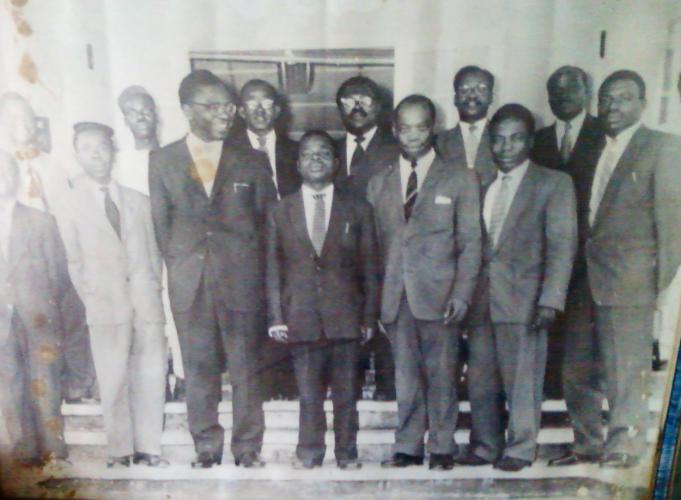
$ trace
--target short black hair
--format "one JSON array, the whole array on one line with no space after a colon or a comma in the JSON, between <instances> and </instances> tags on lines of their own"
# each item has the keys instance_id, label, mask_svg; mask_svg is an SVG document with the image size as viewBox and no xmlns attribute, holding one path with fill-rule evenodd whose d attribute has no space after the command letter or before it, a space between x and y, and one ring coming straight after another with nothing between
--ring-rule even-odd
<instances>
[{"instance_id":1,"label":"short black hair","mask_svg":"<svg viewBox=\"0 0 681 500\"><path fill-rule=\"evenodd\" d=\"M312 129L305 132L299 141L299 151L302 150L303 144L309 139L314 137L318 137L323 139L328 142L331 147L333 152L334 158L338 158L338 151L336 145L336 143L330 134L324 130L320 129Z\"/></svg>"},{"instance_id":2,"label":"short black hair","mask_svg":"<svg viewBox=\"0 0 681 500\"><path fill-rule=\"evenodd\" d=\"M251 79L244 84L241 89L240 94L240 101L243 102L245 93L249 88L254 87L262 87L266 89L272 96L275 101L277 101L278 93L275 87L270 83L264 80L260 79Z\"/></svg>"},{"instance_id":3,"label":"short black hair","mask_svg":"<svg viewBox=\"0 0 681 500\"><path fill-rule=\"evenodd\" d=\"M535 120L531 112L525 107L517 103L510 103L502 106L496 111L490 120L490 129L492 129L499 125L502 121L510 119L523 122L526 126L527 130L530 135L533 135L535 130Z\"/></svg>"},{"instance_id":4,"label":"short black hair","mask_svg":"<svg viewBox=\"0 0 681 500\"><path fill-rule=\"evenodd\" d=\"M144 87L137 85L131 85L124 89L121 93L118 98L118 105L122 112L124 111L124 107L127 101L132 98L138 96L147 96L152 102L155 106L155 101L151 95Z\"/></svg>"},{"instance_id":5,"label":"short black hair","mask_svg":"<svg viewBox=\"0 0 681 500\"><path fill-rule=\"evenodd\" d=\"M569 75L576 76L582 83L587 92L590 90L590 81L588 75L582 68L575 66L568 65L564 65L555 70L549 77L546 84L547 90L550 90L550 87L563 75Z\"/></svg>"},{"instance_id":6,"label":"short black hair","mask_svg":"<svg viewBox=\"0 0 681 500\"><path fill-rule=\"evenodd\" d=\"M645 82L639 73L632 70L625 69L623 70L618 70L609 75L602 83L599 89L599 97L606 87L617 81L627 80L632 81L636 84L639 90L639 95L640 99L645 99L646 93L646 87Z\"/></svg>"},{"instance_id":7,"label":"short black hair","mask_svg":"<svg viewBox=\"0 0 681 500\"><path fill-rule=\"evenodd\" d=\"M363 76L356 76L348 79L343 82L338 89L336 96L336 103L339 108L341 106L340 99L349 88L361 88L365 89L370 93L372 98L380 104L380 90L377 84L370 78Z\"/></svg>"},{"instance_id":8,"label":"short black hair","mask_svg":"<svg viewBox=\"0 0 681 500\"><path fill-rule=\"evenodd\" d=\"M203 69L198 70L194 70L184 77L180 84L178 93L181 105L190 104L195 95L200 87L207 86L214 86L223 88L229 93L232 98L231 93L223 81L210 71Z\"/></svg>"},{"instance_id":9,"label":"short black hair","mask_svg":"<svg viewBox=\"0 0 681 500\"><path fill-rule=\"evenodd\" d=\"M73 125L74 132L73 141L73 146L75 147L78 138L80 134L85 132L92 131L97 131L102 133L107 139L113 143L113 139L114 131L110 126L100 123L96 122L78 122Z\"/></svg>"},{"instance_id":10,"label":"short black hair","mask_svg":"<svg viewBox=\"0 0 681 500\"><path fill-rule=\"evenodd\" d=\"M488 82L489 87L491 92L494 88L495 79L494 75L489 71L478 66L474 65L469 65L463 67L458 70L454 77L453 82L453 87L455 91L465 77L471 74L481 74Z\"/></svg>"},{"instance_id":11,"label":"short black hair","mask_svg":"<svg viewBox=\"0 0 681 500\"><path fill-rule=\"evenodd\" d=\"M393 112L393 122L397 124L397 121L400 109L404 106L411 105L417 105L427 109L431 117L431 124L435 124L436 118L436 109L434 103L426 96L419 94L411 94L401 100Z\"/></svg>"}]
</instances>

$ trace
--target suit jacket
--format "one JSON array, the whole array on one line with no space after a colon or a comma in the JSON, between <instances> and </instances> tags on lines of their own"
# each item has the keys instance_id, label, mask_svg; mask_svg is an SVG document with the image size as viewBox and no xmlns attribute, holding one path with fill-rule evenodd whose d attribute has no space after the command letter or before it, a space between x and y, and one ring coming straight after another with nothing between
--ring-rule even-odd
<instances>
[{"instance_id":1,"label":"suit jacket","mask_svg":"<svg viewBox=\"0 0 681 500\"><path fill-rule=\"evenodd\" d=\"M403 291L405 292L414 316L422 320L442 320L448 300L453 297L470 303L481 262L481 236L478 180L474 172L456 164L449 163L437 156L421 186L409 222L404 219L402 190L399 168L399 156L395 155L391 162L372 178L368 187L368 200L373 206L384 269L383 278L381 321L391 324L396 319Z\"/></svg>"},{"instance_id":2,"label":"suit jacket","mask_svg":"<svg viewBox=\"0 0 681 500\"><path fill-rule=\"evenodd\" d=\"M290 340L294 342L315 340L324 335L330 339L356 338L361 335L360 326L373 327L377 318L379 295L379 280L377 260L377 242L371 206L365 201L357 201L352 194L335 189L328 228L321 255L317 256L308 235L301 190L285 198L272 211L268 225L267 279L269 319L270 325L284 324L288 326Z\"/></svg>"},{"instance_id":3,"label":"suit jacket","mask_svg":"<svg viewBox=\"0 0 681 500\"><path fill-rule=\"evenodd\" d=\"M453 128L445 131L439 134L436 138L436 147L440 155L446 160L463 167L467 167L466 155L460 123ZM496 175L496 167L492 157L489 133L489 123L483 131L476 156L474 169L477 173L482 187L489 185L494 179Z\"/></svg>"},{"instance_id":4,"label":"suit jacket","mask_svg":"<svg viewBox=\"0 0 681 500\"><path fill-rule=\"evenodd\" d=\"M294 141L287 137L276 133L275 151L276 163L276 177L278 194L282 198L298 190L300 186L301 182L300 176L297 169L298 149L298 142ZM229 137L228 142L239 148L248 150L253 149L245 129L241 129Z\"/></svg>"},{"instance_id":5,"label":"suit jacket","mask_svg":"<svg viewBox=\"0 0 681 500\"><path fill-rule=\"evenodd\" d=\"M681 174L679 168L681 153L681 137L641 127L634 134L614 170L605 191L586 241L586 253L589 283L595 302L599 305L616 306L654 305L658 293L669 286L681 262L681 232L678 225L681 220Z\"/></svg>"},{"instance_id":6,"label":"suit jacket","mask_svg":"<svg viewBox=\"0 0 681 500\"><path fill-rule=\"evenodd\" d=\"M119 199L117 203L121 221L121 237L117 235L106 216L104 208L97 202L91 181L83 178L76 181L69 195L71 199L64 216L60 220L60 227L66 248L70 273L76 288L85 306L88 325L108 325L131 321L136 318L153 323L161 323L165 321L161 297L161 257L155 239L152 222L149 198L133 189L118 185Z\"/></svg>"},{"instance_id":7,"label":"suit jacket","mask_svg":"<svg viewBox=\"0 0 681 500\"><path fill-rule=\"evenodd\" d=\"M265 226L267 209L276 201L276 193L271 178L267 154L257 151L224 146L211 194L207 195L198 175L184 138L150 153L150 190L153 221L158 244L167 266L170 302L174 312L184 312L192 305L204 272L218 286L220 296L226 308L241 311L261 311L265 305Z\"/></svg>"},{"instance_id":8,"label":"suit jacket","mask_svg":"<svg viewBox=\"0 0 681 500\"><path fill-rule=\"evenodd\" d=\"M567 164L563 164L560 155L560 150L556 135L556 124L541 129L536 133L531 157L535 163L567 173L572 177L576 195L579 244L573 268L573 283L587 278L585 246L589 230L589 205L594 174L605 142L605 136L599 121L587 113Z\"/></svg>"},{"instance_id":9,"label":"suit jacket","mask_svg":"<svg viewBox=\"0 0 681 500\"><path fill-rule=\"evenodd\" d=\"M563 310L577 244L577 229L575 195L571 179L566 174L530 163L510 206L495 248L485 229L484 235L482 271L467 320L471 326L478 325L490 320L495 323L531 324L537 306L549 307L559 311Z\"/></svg>"},{"instance_id":10,"label":"suit jacket","mask_svg":"<svg viewBox=\"0 0 681 500\"><path fill-rule=\"evenodd\" d=\"M54 216L17 202L13 215L9 246L9 254L1 267L3 289L0 293L1 301L0 305L5 311L8 305L13 305L13 315L18 316L27 332L34 339L64 336L63 320L67 298L73 291L73 286L68 273L66 255ZM0 328L0 346L5 344L9 337L12 318L10 314L2 314Z\"/></svg>"},{"instance_id":11,"label":"suit jacket","mask_svg":"<svg viewBox=\"0 0 681 500\"><path fill-rule=\"evenodd\" d=\"M366 198L367 186L371 177L387 165L395 155L399 153L399 148L395 139L391 133L379 127L367 147L364 159L356 166L352 175L348 176L348 164L353 158L347 159L347 136L338 140L336 145L340 161L339 169L335 180L336 185L343 189L352 193L362 200Z\"/></svg>"}]
</instances>

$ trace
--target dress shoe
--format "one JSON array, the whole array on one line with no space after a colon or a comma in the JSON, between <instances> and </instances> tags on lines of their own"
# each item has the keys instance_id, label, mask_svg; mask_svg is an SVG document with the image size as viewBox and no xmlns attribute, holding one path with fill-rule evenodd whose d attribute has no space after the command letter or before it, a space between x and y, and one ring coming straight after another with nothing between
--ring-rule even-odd
<instances>
[{"instance_id":1,"label":"dress shoe","mask_svg":"<svg viewBox=\"0 0 681 500\"><path fill-rule=\"evenodd\" d=\"M130 454L125 456L113 457L109 457L107 460L107 468L119 468L130 467L131 462L131 458Z\"/></svg>"},{"instance_id":2,"label":"dress shoe","mask_svg":"<svg viewBox=\"0 0 681 500\"><path fill-rule=\"evenodd\" d=\"M451 470L454 466L454 460L453 455L449 454L439 454L431 453L429 460L429 470Z\"/></svg>"},{"instance_id":3,"label":"dress shoe","mask_svg":"<svg viewBox=\"0 0 681 500\"><path fill-rule=\"evenodd\" d=\"M308 459L303 459L296 456L292 461L291 465L292 465L293 469L298 470L309 470L318 467L322 467L322 460Z\"/></svg>"},{"instance_id":4,"label":"dress shoe","mask_svg":"<svg viewBox=\"0 0 681 500\"><path fill-rule=\"evenodd\" d=\"M455 463L466 466L480 466L489 465L493 463L479 456L472 452L468 452L468 453L460 457L454 459Z\"/></svg>"},{"instance_id":5,"label":"dress shoe","mask_svg":"<svg viewBox=\"0 0 681 500\"><path fill-rule=\"evenodd\" d=\"M423 456L416 456L408 454L397 452L390 458L381 462L381 466L385 468L402 468L410 466L418 466L423 465Z\"/></svg>"},{"instance_id":6,"label":"dress shoe","mask_svg":"<svg viewBox=\"0 0 681 500\"><path fill-rule=\"evenodd\" d=\"M168 461L159 455L136 452L133 457L133 464L140 465L144 465L150 467L166 468L170 465Z\"/></svg>"},{"instance_id":7,"label":"dress shoe","mask_svg":"<svg viewBox=\"0 0 681 500\"><path fill-rule=\"evenodd\" d=\"M586 463L598 463L601 457L598 455L581 454L570 451L563 455L552 459L548 461L548 466L569 466L581 464Z\"/></svg>"},{"instance_id":8,"label":"dress shoe","mask_svg":"<svg viewBox=\"0 0 681 500\"><path fill-rule=\"evenodd\" d=\"M265 461L261 458L259 454L253 451L242 454L239 458L235 458L235 465L240 466L247 468L261 468L265 466Z\"/></svg>"},{"instance_id":9,"label":"dress shoe","mask_svg":"<svg viewBox=\"0 0 681 500\"><path fill-rule=\"evenodd\" d=\"M183 378L176 377L175 382L175 386L173 394L173 400L179 402L184 402L186 399L186 384Z\"/></svg>"},{"instance_id":10,"label":"dress shoe","mask_svg":"<svg viewBox=\"0 0 681 500\"><path fill-rule=\"evenodd\" d=\"M615 453L617 452L606 455L601 461L600 464L601 467L612 468L630 468L638 464L639 458L633 455L625 453Z\"/></svg>"},{"instance_id":11,"label":"dress shoe","mask_svg":"<svg viewBox=\"0 0 681 500\"><path fill-rule=\"evenodd\" d=\"M358 470L362 468L362 463L357 459L338 459L337 462L338 468L342 470Z\"/></svg>"},{"instance_id":12,"label":"dress shoe","mask_svg":"<svg viewBox=\"0 0 681 500\"><path fill-rule=\"evenodd\" d=\"M521 470L532 465L532 462L522 459L506 456L504 456L494 464L494 468L497 469L509 472L516 472Z\"/></svg>"},{"instance_id":13,"label":"dress shoe","mask_svg":"<svg viewBox=\"0 0 681 500\"><path fill-rule=\"evenodd\" d=\"M213 465L221 465L221 459L215 456L208 452L200 452L197 457L196 460L191 463L191 467L195 469L205 468L205 469L213 467Z\"/></svg>"}]
</instances>

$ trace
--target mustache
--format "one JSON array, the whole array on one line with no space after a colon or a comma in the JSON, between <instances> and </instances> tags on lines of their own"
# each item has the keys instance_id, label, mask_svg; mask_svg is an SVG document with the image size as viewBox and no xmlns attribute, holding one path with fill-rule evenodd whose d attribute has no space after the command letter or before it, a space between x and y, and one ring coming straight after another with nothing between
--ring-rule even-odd
<instances>
[{"instance_id":1,"label":"mustache","mask_svg":"<svg viewBox=\"0 0 681 500\"><path fill-rule=\"evenodd\" d=\"M360 116L364 117L368 116L367 112L364 109L360 108L356 108L351 111L350 116L353 116L357 114L362 115Z\"/></svg>"},{"instance_id":2,"label":"mustache","mask_svg":"<svg viewBox=\"0 0 681 500\"><path fill-rule=\"evenodd\" d=\"M471 97L473 98L468 98L464 100L464 104L467 105L472 104L481 105L481 100L476 97Z\"/></svg>"}]
</instances>

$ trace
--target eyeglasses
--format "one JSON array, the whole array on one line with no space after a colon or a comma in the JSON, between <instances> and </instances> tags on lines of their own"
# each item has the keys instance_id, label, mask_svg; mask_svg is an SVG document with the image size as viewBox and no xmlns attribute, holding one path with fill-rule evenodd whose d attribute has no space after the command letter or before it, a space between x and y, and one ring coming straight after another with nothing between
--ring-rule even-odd
<instances>
[{"instance_id":1,"label":"eyeglasses","mask_svg":"<svg viewBox=\"0 0 681 500\"><path fill-rule=\"evenodd\" d=\"M354 95L340 98L340 101L343 107L346 112L350 112L354 107L358 105L365 109L371 107L374 101L372 97L365 95L357 94L359 95Z\"/></svg>"},{"instance_id":2,"label":"eyeglasses","mask_svg":"<svg viewBox=\"0 0 681 500\"><path fill-rule=\"evenodd\" d=\"M274 105L274 99L265 99L257 100L253 99L253 100L244 101L244 104L247 109L251 111L255 111L260 105L265 110L271 110Z\"/></svg>"},{"instance_id":3,"label":"eyeglasses","mask_svg":"<svg viewBox=\"0 0 681 500\"><path fill-rule=\"evenodd\" d=\"M318 157L324 160L333 160L334 156L333 151L324 150L323 151L313 152L305 152L300 155L302 159L307 160L311 160Z\"/></svg>"},{"instance_id":4,"label":"eyeglasses","mask_svg":"<svg viewBox=\"0 0 681 500\"><path fill-rule=\"evenodd\" d=\"M235 111L235 107L234 103L203 103L192 101L191 104L200 106L208 110L213 114L216 114L222 111L228 113L226 114L231 114Z\"/></svg>"},{"instance_id":5,"label":"eyeglasses","mask_svg":"<svg viewBox=\"0 0 681 500\"><path fill-rule=\"evenodd\" d=\"M479 94L485 93L489 92L490 89L488 85L483 83L481 83L474 85L470 85L462 84L455 90L459 93L464 94L469 94L475 91Z\"/></svg>"}]
</instances>

